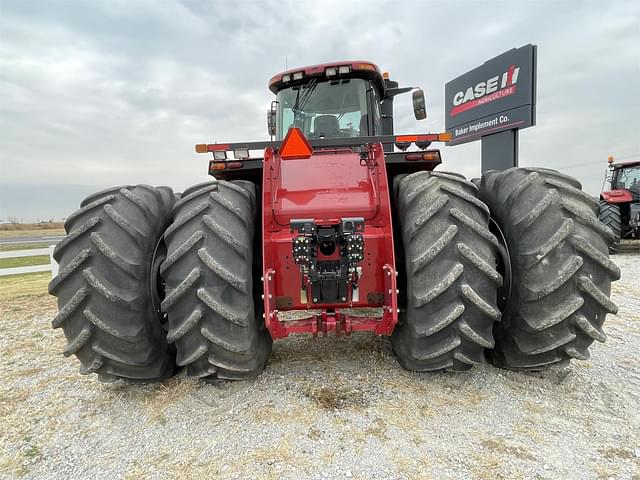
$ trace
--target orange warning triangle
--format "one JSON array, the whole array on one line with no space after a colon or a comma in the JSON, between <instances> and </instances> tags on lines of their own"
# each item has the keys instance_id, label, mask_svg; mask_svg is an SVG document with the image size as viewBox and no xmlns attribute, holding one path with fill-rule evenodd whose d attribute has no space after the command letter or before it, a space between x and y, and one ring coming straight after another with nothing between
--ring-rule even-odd
<instances>
[{"instance_id":1,"label":"orange warning triangle","mask_svg":"<svg viewBox=\"0 0 640 480\"><path fill-rule=\"evenodd\" d=\"M299 159L308 158L313 154L313 149L300 129L294 127L289 130L281 146L280 155L283 160L290 159Z\"/></svg>"}]
</instances>

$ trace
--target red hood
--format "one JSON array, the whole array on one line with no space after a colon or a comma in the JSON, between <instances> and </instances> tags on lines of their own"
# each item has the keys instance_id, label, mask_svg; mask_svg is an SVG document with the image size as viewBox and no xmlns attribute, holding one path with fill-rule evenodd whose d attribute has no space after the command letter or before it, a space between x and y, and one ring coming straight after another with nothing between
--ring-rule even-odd
<instances>
[{"instance_id":1,"label":"red hood","mask_svg":"<svg viewBox=\"0 0 640 480\"><path fill-rule=\"evenodd\" d=\"M631 202L633 198L632 194L629 190L623 189L616 189L614 190L602 192L601 196L606 202L611 203L622 203Z\"/></svg>"},{"instance_id":2,"label":"red hood","mask_svg":"<svg viewBox=\"0 0 640 480\"><path fill-rule=\"evenodd\" d=\"M331 219L339 219L346 216L362 217L368 220L376 216L379 206L377 179L372 176L371 169L361 161L360 154L352 152L350 149L315 151L309 158L301 159L281 160L282 166L274 185L275 200L273 210L275 217L280 224L288 225L291 220L309 218L327 222ZM379 144L373 147L373 155L380 164L384 165L384 155Z\"/></svg>"}]
</instances>

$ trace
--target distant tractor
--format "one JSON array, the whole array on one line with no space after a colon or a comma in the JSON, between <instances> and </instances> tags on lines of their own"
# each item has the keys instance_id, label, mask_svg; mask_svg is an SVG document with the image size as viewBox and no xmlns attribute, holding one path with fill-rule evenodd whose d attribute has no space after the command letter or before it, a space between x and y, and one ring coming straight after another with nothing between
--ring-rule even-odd
<instances>
[{"instance_id":1,"label":"distant tractor","mask_svg":"<svg viewBox=\"0 0 640 480\"><path fill-rule=\"evenodd\" d=\"M615 236L615 240L610 247L610 253L618 253L621 239L640 239L640 160L617 162L610 156L608 160L609 166L605 183L609 184L610 189L602 192L600 196L600 206L599 217L601 221L611 229Z\"/></svg>"},{"instance_id":2,"label":"distant tractor","mask_svg":"<svg viewBox=\"0 0 640 480\"><path fill-rule=\"evenodd\" d=\"M348 61L293 69L273 76L268 86L276 97L267 113L269 142L196 144L196 152L211 154L207 172L215 178L176 195L170 188L141 185L115 187L90 195L66 221L67 236L53 254L61 267L48 289L58 299L59 311L52 324L63 329L68 343L63 353L79 357L82 373L96 373L101 379L162 380L184 367L186 374L212 381L255 377L267 366L274 340L296 334L343 335L363 331L390 337L393 350L401 366L414 371L467 370L489 358L494 365L512 369L538 369L588 357L591 342L606 340L602 327L607 314L618 310L610 298L610 284L621 272L607 257L614 235L598 219L598 202L582 191L579 181L550 169L522 168L486 172L476 185L458 173L434 171L441 163L441 150L428 148L434 143L450 141L450 133L394 134L394 97L411 91L416 120L426 118L424 93L413 87L401 88L370 61Z\"/></svg>"}]
</instances>

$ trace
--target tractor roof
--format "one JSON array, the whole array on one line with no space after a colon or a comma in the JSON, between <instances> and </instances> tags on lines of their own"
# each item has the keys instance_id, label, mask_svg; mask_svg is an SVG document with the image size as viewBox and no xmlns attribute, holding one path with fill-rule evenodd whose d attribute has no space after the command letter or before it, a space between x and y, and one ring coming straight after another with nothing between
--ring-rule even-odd
<instances>
[{"instance_id":1,"label":"tractor roof","mask_svg":"<svg viewBox=\"0 0 640 480\"><path fill-rule=\"evenodd\" d=\"M374 80L384 92L385 84L382 73L378 66L372 62L359 60L351 60L349 61L342 61L299 67L287 70L279 73L272 77L269 83L270 90L275 93L284 88L293 85L304 83L311 77L318 77L327 78L327 69L336 69L336 71L342 67L349 67L349 73L336 75L336 79L345 77L368 78ZM294 74L303 74L301 79L294 79Z\"/></svg>"},{"instance_id":2,"label":"tractor roof","mask_svg":"<svg viewBox=\"0 0 640 480\"><path fill-rule=\"evenodd\" d=\"M612 165L615 168L620 168L632 166L640 166L640 160L627 160L623 161L613 162Z\"/></svg>"}]
</instances>

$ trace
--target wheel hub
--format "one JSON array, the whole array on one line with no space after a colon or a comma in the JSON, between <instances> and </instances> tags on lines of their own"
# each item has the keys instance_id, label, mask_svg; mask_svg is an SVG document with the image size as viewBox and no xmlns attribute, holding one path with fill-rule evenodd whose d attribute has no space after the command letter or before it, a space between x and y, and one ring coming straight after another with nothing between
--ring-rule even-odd
<instances>
[{"instance_id":1,"label":"wheel hub","mask_svg":"<svg viewBox=\"0 0 640 480\"><path fill-rule=\"evenodd\" d=\"M506 239L498 224L493 217L490 217L489 229L498 240L498 248L497 269L504 279L502 285L498 290L497 306L503 314L508 308L510 303L512 290L512 271L511 258Z\"/></svg>"},{"instance_id":2,"label":"wheel hub","mask_svg":"<svg viewBox=\"0 0 640 480\"><path fill-rule=\"evenodd\" d=\"M157 316L164 328L167 319L166 314L161 311L161 303L165 296L165 284L160 274L160 267L166 258L167 254L167 250L164 240L164 235L162 235L155 246L152 259L150 273L150 295L152 306Z\"/></svg>"}]
</instances>

